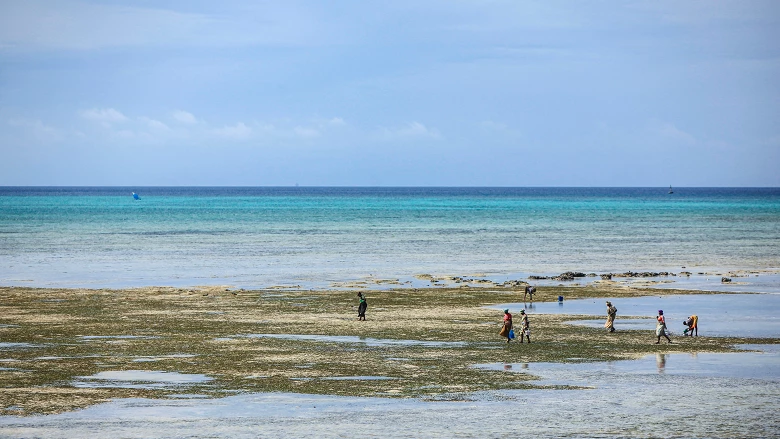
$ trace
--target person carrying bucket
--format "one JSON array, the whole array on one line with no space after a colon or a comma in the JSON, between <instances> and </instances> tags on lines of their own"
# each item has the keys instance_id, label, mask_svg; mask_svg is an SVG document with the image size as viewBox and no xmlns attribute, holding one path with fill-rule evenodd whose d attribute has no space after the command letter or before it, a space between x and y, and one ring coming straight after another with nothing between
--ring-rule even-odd
<instances>
[{"instance_id":1,"label":"person carrying bucket","mask_svg":"<svg viewBox=\"0 0 780 439\"><path fill-rule=\"evenodd\" d=\"M512 315L510 314L508 309L505 309L504 312L503 323L502 328L499 334L502 337L506 337L508 344L511 340L513 333Z\"/></svg>"}]
</instances>

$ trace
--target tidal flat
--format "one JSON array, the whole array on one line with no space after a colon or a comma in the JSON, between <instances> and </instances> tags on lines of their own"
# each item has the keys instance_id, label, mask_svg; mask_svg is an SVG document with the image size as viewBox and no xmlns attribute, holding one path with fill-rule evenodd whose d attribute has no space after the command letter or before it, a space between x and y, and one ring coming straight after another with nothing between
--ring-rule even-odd
<instances>
[{"instance_id":1,"label":"tidal flat","mask_svg":"<svg viewBox=\"0 0 780 439\"><path fill-rule=\"evenodd\" d=\"M356 321L356 290L301 290L291 289L239 290L223 287L181 288L155 287L132 289L51 289L0 287L0 414L20 416L61 413L120 398L177 399L184 395L213 398L273 392L364 397L412 398L435 401L461 401L476 398L480 392L551 389L576 390L578 385L546 383L533 374L510 373L474 365L500 363L580 363L637 359L654 354L739 352L741 344L778 344L780 339L736 337L674 337L674 344L655 345L654 328L622 330L609 335L601 328L572 325L566 322L582 320L582 315L532 313L532 344L507 343L497 335L503 313L488 307L522 300L522 286L494 285L483 287L475 286L365 290L369 305L366 322ZM539 287L534 302L556 302L559 295L574 299L702 294L696 291L590 285Z\"/></svg>"}]
</instances>

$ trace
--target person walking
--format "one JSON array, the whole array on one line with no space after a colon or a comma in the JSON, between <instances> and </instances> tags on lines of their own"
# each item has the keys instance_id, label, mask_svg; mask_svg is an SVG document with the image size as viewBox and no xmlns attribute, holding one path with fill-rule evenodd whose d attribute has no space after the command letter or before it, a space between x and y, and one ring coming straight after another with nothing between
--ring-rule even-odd
<instances>
[{"instance_id":1,"label":"person walking","mask_svg":"<svg viewBox=\"0 0 780 439\"><path fill-rule=\"evenodd\" d=\"M521 318L521 326L520 339L520 343L523 343L523 336L525 336L530 345L530 327L528 317L524 310L520 310Z\"/></svg>"},{"instance_id":2,"label":"person walking","mask_svg":"<svg viewBox=\"0 0 780 439\"><path fill-rule=\"evenodd\" d=\"M614 321L616 316L617 309L612 304L610 301L606 301L607 311L607 319L604 326L610 333L615 331L614 325Z\"/></svg>"},{"instance_id":3,"label":"person walking","mask_svg":"<svg viewBox=\"0 0 780 439\"><path fill-rule=\"evenodd\" d=\"M366 320L365 313L367 309L367 304L366 299L362 292L358 292L357 295L359 299L358 314L358 320L360 321L364 321Z\"/></svg>"},{"instance_id":4,"label":"person walking","mask_svg":"<svg viewBox=\"0 0 780 439\"><path fill-rule=\"evenodd\" d=\"M504 311L503 323L502 328L499 334L502 337L507 337L507 343L511 342L510 331L513 329L512 316L507 308Z\"/></svg>"},{"instance_id":5,"label":"person walking","mask_svg":"<svg viewBox=\"0 0 780 439\"><path fill-rule=\"evenodd\" d=\"M663 314L663 310L658 310L657 323L656 328L657 342L654 344L659 344L660 342L661 336L665 337L668 341L669 344L673 343L667 334L667 329L664 316Z\"/></svg>"}]
</instances>

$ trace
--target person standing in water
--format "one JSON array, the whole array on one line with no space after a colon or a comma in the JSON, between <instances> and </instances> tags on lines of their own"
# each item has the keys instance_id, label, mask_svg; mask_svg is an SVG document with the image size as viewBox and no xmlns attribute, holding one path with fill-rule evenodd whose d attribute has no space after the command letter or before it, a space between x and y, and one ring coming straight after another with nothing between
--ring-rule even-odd
<instances>
[{"instance_id":1,"label":"person standing in water","mask_svg":"<svg viewBox=\"0 0 780 439\"><path fill-rule=\"evenodd\" d=\"M365 296L360 292L358 292L357 295L359 299L358 316L358 320L360 321L364 321L366 320L365 313L367 308L367 304Z\"/></svg>"},{"instance_id":2,"label":"person standing in water","mask_svg":"<svg viewBox=\"0 0 780 439\"><path fill-rule=\"evenodd\" d=\"M507 337L507 343L511 342L510 332L513 327L512 320L512 316L507 308L504 311L503 323L502 328L499 334L502 337Z\"/></svg>"},{"instance_id":3,"label":"person standing in water","mask_svg":"<svg viewBox=\"0 0 780 439\"><path fill-rule=\"evenodd\" d=\"M521 322L520 343L523 343L523 336L525 336L530 345L530 327L528 317L524 310L521 310L520 313L522 317Z\"/></svg>"},{"instance_id":4,"label":"person standing in water","mask_svg":"<svg viewBox=\"0 0 780 439\"><path fill-rule=\"evenodd\" d=\"M615 332L614 323L615 318L617 310L610 301L606 301L607 311L607 319L604 326L610 332Z\"/></svg>"},{"instance_id":5,"label":"person standing in water","mask_svg":"<svg viewBox=\"0 0 780 439\"><path fill-rule=\"evenodd\" d=\"M656 330L657 340L656 344L660 343L661 336L665 337L668 341L669 344L673 343L667 334L667 328L665 323L665 319L663 314L663 310L658 310L657 323Z\"/></svg>"},{"instance_id":6,"label":"person standing in water","mask_svg":"<svg viewBox=\"0 0 780 439\"><path fill-rule=\"evenodd\" d=\"M524 295L524 303L525 301L527 296L530 296L531 303L533 300L533 295L536 291L536 288L530 285L525 286Z\"/></svg>"}]
</instances>

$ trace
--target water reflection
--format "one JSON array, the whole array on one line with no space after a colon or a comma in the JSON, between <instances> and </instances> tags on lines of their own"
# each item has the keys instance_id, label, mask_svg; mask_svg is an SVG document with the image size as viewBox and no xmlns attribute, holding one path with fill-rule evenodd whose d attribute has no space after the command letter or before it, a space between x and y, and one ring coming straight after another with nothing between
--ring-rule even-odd
<instances>
[{"instance_id":1,"label":"water reflection","mask_svg":"<svg viewBox=\"0 0 780 439\"><path fill-rule=\"evenodd\" d=\"M556 380L586 386L589 390L562 390L536 389L470 394L467 401L423 401L416 399L364 398L276 393L245 394L218 399L173 398L165 400L121 399L82 410L57 415L24 417L0 416L0 436L6 437L181 438L183 431L196 431L198 436L242 439L253 437L353 437L356 428L366 427L366 437L400 438L415 437L522 437L545 438L572 437L717 437L778 437L780 419L776 414L780 408L780 345L773 345L763 353L743 352L735 354L699 354L695 360L687 354L666 354L665 375L659 376L656 355L633 361L570 364L512 363L506 373L533 373L544 378L540 385ZM529 422L506 422L509 413L521 413ZM495 370L504 370L505 363L496 363Z\"/></svg>"},{"instance_id":2,"label":"water reflection","mask_svg":"<svg viewBox=\"0 0 780 439\"><path fill-rule=\"evenodd\" d=\"M658 371L659 374L663 374L665 372L666 362L666 354L662 353L656 353L656 363Z\"/></svg>"}]
</instances>

